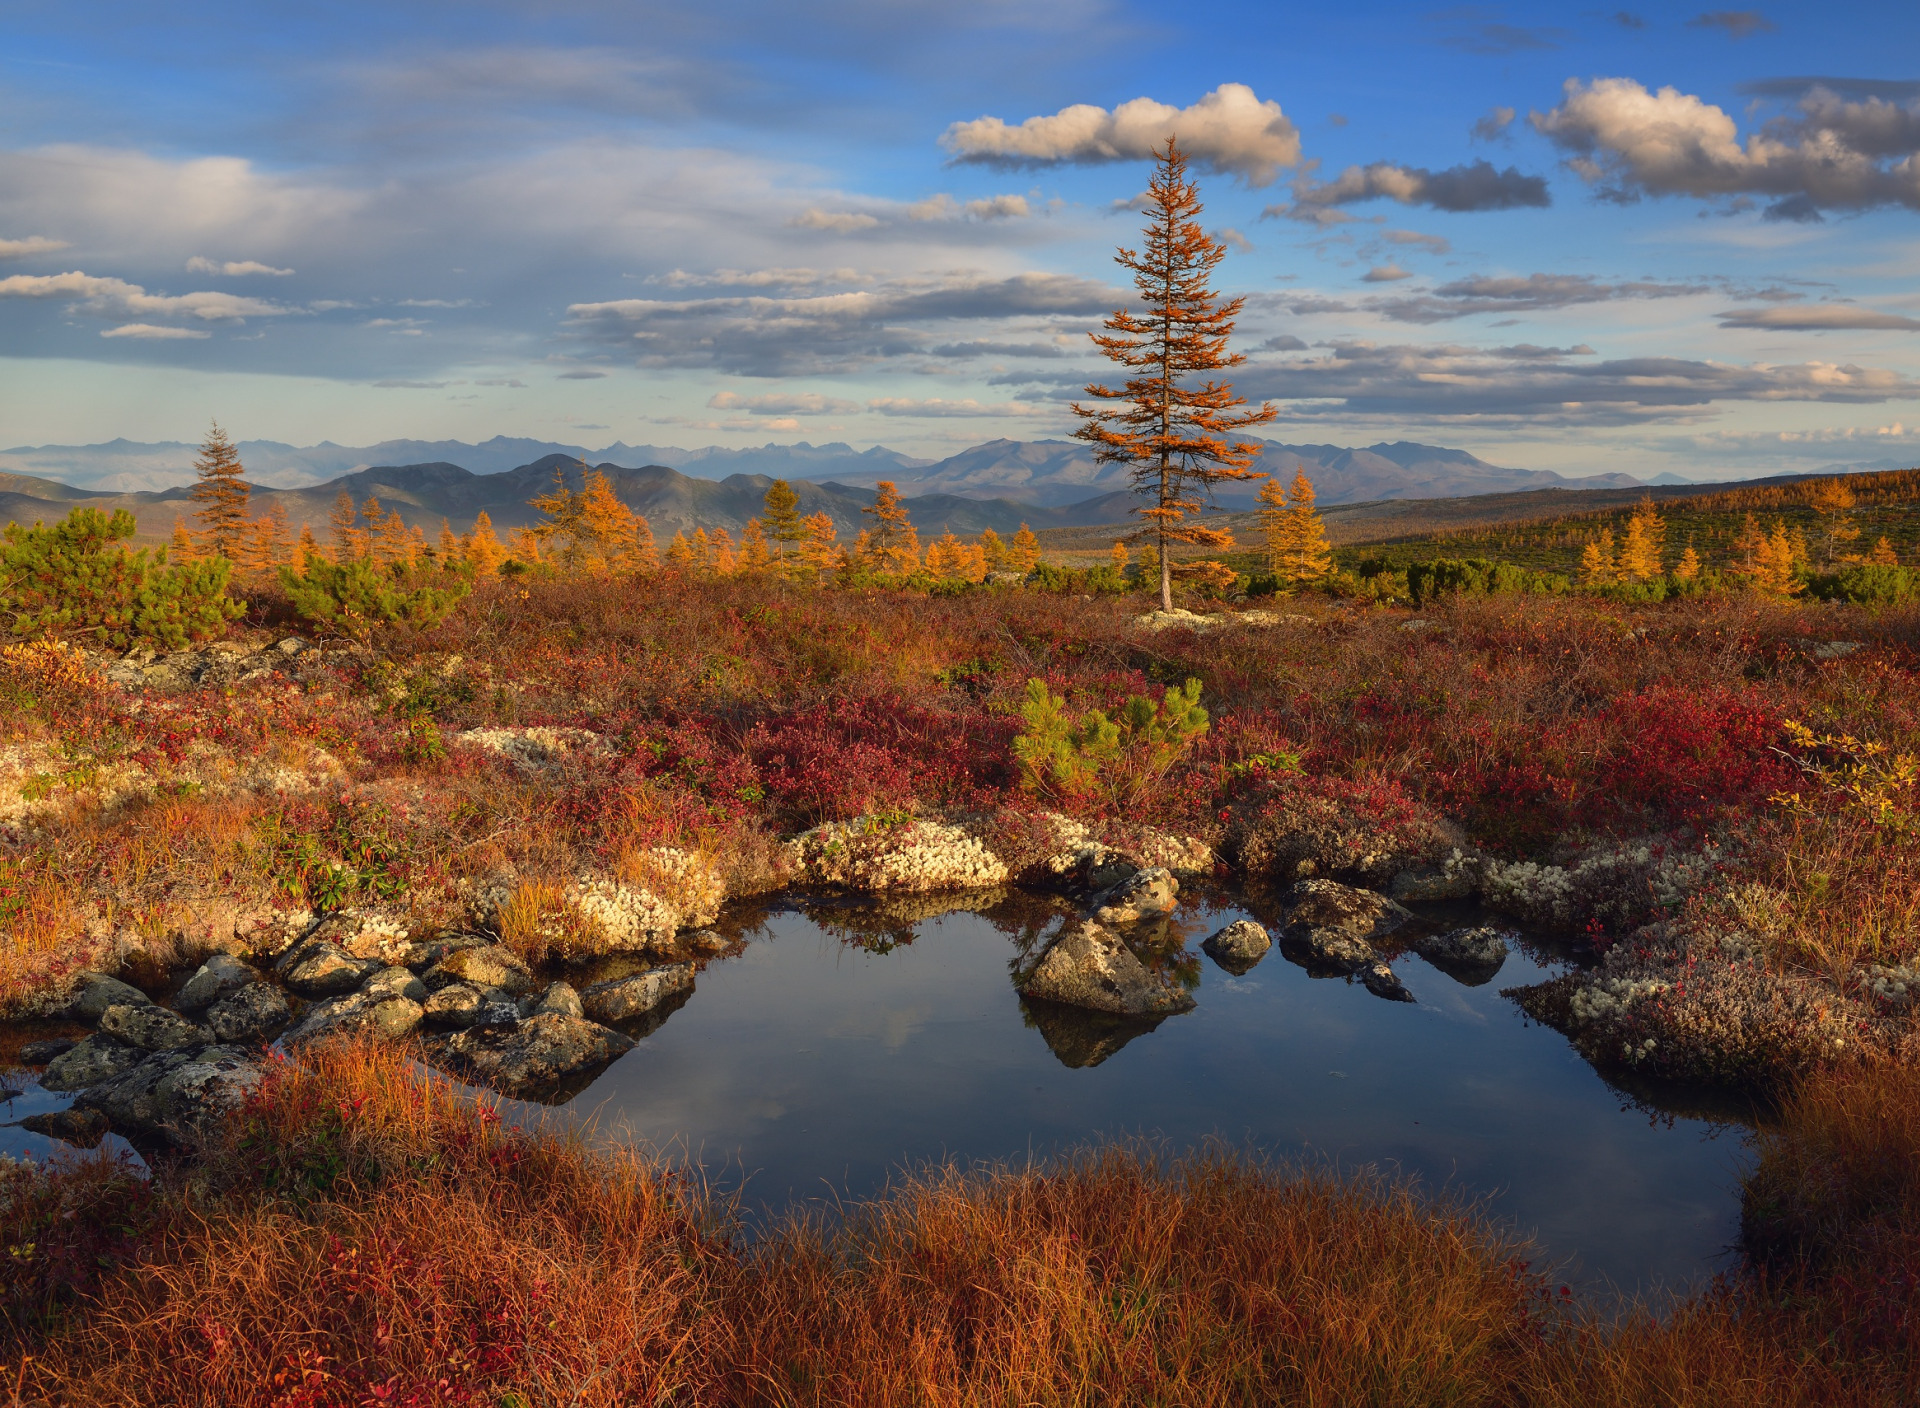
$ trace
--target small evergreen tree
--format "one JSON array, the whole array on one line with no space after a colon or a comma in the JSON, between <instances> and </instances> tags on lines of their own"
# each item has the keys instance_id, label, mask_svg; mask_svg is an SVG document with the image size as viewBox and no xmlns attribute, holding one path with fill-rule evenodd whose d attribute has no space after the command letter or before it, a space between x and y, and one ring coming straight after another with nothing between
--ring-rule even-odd
<instances>
[{"instance_id":1,"label":"small evergreen tree","mask_svg":"<svg viewBox=\"0 0 1920 1408\"><path fill-rule=\"evenodd\" d=\"M236 449L226 432L214 422L195 462L197 479L191 495L198 506L195 515L204 542L211 553L235 562L245 550L248 531L250 487L242 476L244 471Z\"/></svg>"},{"instance_id":2,"label":"small evergreen tree","mask_svg":"<svg viewBox=\"0 0 1920 1408\"><path fill-rule=\"evenodd\" d=\"M339 564L319 560L309 563L304 573L283 566L279 575L296 610L320 628L366 642L377 629L397 624L423 630L439 623L472 589L464 577L452 572L434 572L424 581L419 574L396 566L384 567L363 557Z\"/></svg>"},{"instance_id":3,"label":"small evergreen tree","mask_svg":"<svg viewBox=\"0 0 1920 1408\"><path fill-rule=\"evenodd\" d=\"M1007 551L1005 559L1007 570L1024 575L1034 570L1040 559L1040 546L1036 535L1026 523L1022 522Z\"/></svg>"},{"instance_id":4,"label":"small evergreen tree","mask_svg":"<svg viewBox=\"0 0 1920 1408\"><path fill-rule=\"evenodd\" d=\"M357 511L349 491L342 487L329 514L329 530L334 561L341 564L367 556L368 550L366 531L359 527Z\"/></svg>"},{"instance_id":5,"label":"small evergreen tree","mask_svg":"<svg viewBox=\"0 0 1920 1408\"><path fill-rule=\"evenodd\" d=\"M789 546L797 547L806 539L808 531L798 511L799 497L787 480L775 479L764 495L765 531L776 546L777 555L784 566Z\"/></svg>"},{"instance_id":6,"label":"small evergreen tree","mask_svg":"<svg viewBox=\"0 0 1920 1408\"><path fill-rule=\"evenodd\" d=\"M903 504L893 481L878 481L875 503L860 510L874 519L865 557L877 571L903 576L912 573L920 564L920 547L917 533Z\"/></svg>"},{"instance_id":7,"label":"small evergreen tree","mask_svg":"<svg viewBox=\"0 0 1920 1408\"><path fill-rule=\"evenodd\" d=\"M1298 584L1319 581L1332 570L1332 552L1321 516L1315 508L1315 491L1303 469L1298 469L1289 490L1282 541L1282 557L1280 575Z\"/></svg>"},{"instance_id":8,"label":"small evergreen tree","mask_svg":"<svg viewBox=\"0 0 1920 1408\"><path fill-rule=\"evenodd\" d=\"M1005 543L995 531L988 527L980 536L979 543L990 571L1000 571L1005 569L1007 561L1007 547Z\"/></svg>"},{"instance_id":9,"label":"small evergreen tree","mask_svg":"<svg viewBox=\"0 0 1920 1408\"><path fill-rule=\"evenodd\" d=\"M804 521L806 536L800 546L800 558L805 567L816 574L830 572L837 568L839 555L836 548L837 529L830 515L823 510L807 517Z\"/></svg>"},{"instance_id":10,"label":"small evergreen tree","mask_svg":"<svg viewBox=\"0 0 1920 1408\"><path fill-rule=\"evenodd\" d=\"M1288 526L1287 506L1285 492L1277 479L1269 475L1262 483L1258 496L1259 505L1258 518L1264 545L1264 553L1268 572L1277 578L1286 576L1284 565Z\"/></svg>"}]
</instances>

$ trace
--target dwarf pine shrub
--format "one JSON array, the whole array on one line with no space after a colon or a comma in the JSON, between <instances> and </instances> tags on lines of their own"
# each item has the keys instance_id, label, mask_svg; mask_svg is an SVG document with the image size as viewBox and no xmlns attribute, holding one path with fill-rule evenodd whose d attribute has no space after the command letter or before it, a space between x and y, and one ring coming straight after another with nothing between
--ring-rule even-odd
<instances>
[{"instance_id":1,"label":"dwarf pine shrub","mask_svg":"<svg viewBox=\"0 0 1920 1408\"><path fill-rule=\"evenodd\" d=\"M296 611L320 627L364 641L379 627L400 624L423 630L438 624L472 589L465 577L449 572L436 572L430 580L420 580L407 572L360 559L337 564L314 558L303 573L283 567L279 573Z\"/></svg>"},{"instance_id":2,"label":"dwarf pine shrub","mask_svg":"<svg viewBox=\"0 0 1920 1408\"><path fill-rule=\"evenodd\" d=\"M135 518L123 508L110 516L98 509L79 507L58 524L7 525L0 551L0 606L17 634L32 638L90 637L101 645L124 649L138 643L169 649L223 633L228 622L245 609L226 594L230 565L224 558L169 565L165 551L130 550L116 545L135 534Z\"/></svg>"},{"instance_id":3,"label":"dwarf pine shrub","mask_svg":"<svg viewBox=\"0 0 1920 1408\"><path fill-rule=\"evenodd\" d=\"M1025 727L1012 744L1029 786L1040 790L1052 786L1071 793L1090 790L1106 771L1124 763L1134 776L1161 777L1192 741L1206 732L1210 716L1199 703L1200 680L1189 678L1183 686L1170 687L1158 703L1145 696L1131 696L1113 720L1100 710L1091 710L1076 720L1067 715L1065 698L1053 694L1041 679L1029 679L1020 712Z\"/></svg>"}]
</instances>

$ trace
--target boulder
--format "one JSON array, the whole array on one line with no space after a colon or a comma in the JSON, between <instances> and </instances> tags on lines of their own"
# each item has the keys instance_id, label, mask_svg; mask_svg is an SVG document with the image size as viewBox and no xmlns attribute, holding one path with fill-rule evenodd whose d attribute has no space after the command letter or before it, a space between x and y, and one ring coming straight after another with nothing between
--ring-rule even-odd
<instances>
[{"instance_id":1,"label":"boulder","mask_svg":"<svg viewBox=\"0 0 1920 1408\"><path fill-rule=\"evenodd\" d=\"M643 1017L671 997L692 989L695 972L691 964L682 963L651 968L631 976L591 985L578 995L583 1013L597 1022L616 1023Z\"/></svg>"},{"instance_id":2,"label":"boulder","mask_svg":"<svg viewBox=\"0 0 1920 1408\"><path fill-rule=\"evenodd\" d=\"M1203 941L1201 947L1220 967L1237 975L1249 971L1265 954L1271 946L1271 940L1265 928L1252 920L1241 920L1229 925Z\"/></svg>"},{"instance_id":3,"label":"boulder","mask_svg":"<svg viewBox=\"0 0 1920 1408\"><path fill-rule=\"evenodd\" d=\"M1414 936L1409 945L1423 958L1464 984L1478 986L1490 981L1503 965L1508 955L1509 932L1492 926L1476 926L1452 930L1442 934Z\"/></svg>"},{"instance_id":4,"label":"boulder","mask_svg":"<svg viewBox=\"0 0 1920 1408\"><path fill-rule=\"evenodd\" d=\"M1383 895L1325 879L1308 879L1297 884L1290 890L1288 920L1280 935L1284 951L1307 966L1342 973L1358 973L1377 959L1372 942L1393 934L1414 921L1414 915Z\"/></svg>"},{"instance_id":5,"label":"boulder","mask_svg":"<svg viewBox=\"0 0 1920 1408\"><path fill-rule=\"evenodd\" d=\"M476 1027L458 1032L447 1038L441 1054L486 1085L509 1095L533 1094L560 1084L571 1076L601 1066L631 1049L635 1042L621 1033L580 1018L546 1011L510 1028Z\"/></svg>"},{"instance_id":6,"label":"boulder","mask_svg":"<svg viewBox=\"0 0 1920 1408\"><path fill-rule=\"evenodd\" d=\"M29 1116L20 1121L20 1126L32 1132L60 1140L76 1147L90 1149L96 1147L110 1128L107 1118L97 1110L75 1107Z\"/></svg>"},{"instance_id":7,"label":"boulder","mask_svg":"<svg viewBox=\"0 0 1920 1408\"><path fill-rule=\"evenodd\" d=\"M1054 939L1018 984L1021 993L1029 998L1128 1016L1158 1016L1190 1010L1195 1004L1193 997L1177 984L1148 970L1115 933L1088 919L1065 929Z\"/></svg>"},{"instance_id":8,"label":"boulder","mask_svg":"<svg viewBox=\"0 0 1920 1408\"><path fill-rule=\"evenodd\" d=\"M267 1040L284 1028L291 1019L291 1011L285 996L277 987L264 983L256 983L245 987L216 1003L206 1011L202 1020L214 1039L223 1043L248 1044Z\"/></svg>"},{"instance_id":9,"label":"boulder","mask_svg":"<svg viewBox=\"0 0 1920 1408\"><path fill-rule=\"evenodd\" d=\"M360 995L377 995L387 998L402 998L424 1004L429 994L422 980L405 967L394 966L382 969L367 979L360 989Z\"/></svg>"},{"instance_id":10,"label":"boulder","mask_svg":"<svg viewBox=\"0 0 1920 1408\"><path fill-rule=\"evenodd\" d=\"M1170 914L1175 906L1180 885L1170 871L1162 867L1140 869L1123 881L1097 896L1090 902L1094 920L1105 925L1130 924Z\"/></svg>"},{"instance_id":11,"label":"boulder","mask_svg":"<svg viewBox=\"0 0 1920 1408\"><path fill-rule=\"evenodd\" d=\"M206 1032L176 1013L149 1003L136 1005L117 1004L106 1009L100 1020L100 1031L130 1046L149 1052L172 1050L207 1044Z\"/></svg>"},{"instance_id":12,"label":"boulder","mask_svg":"<svg viewBox=\"0 0 1920 1408\"><path fill-rule=\"evenodd\" d=\"M1358 972L1364 986L1375 996L1394 1001L1413 1002L1414 998L1390 967L1383 961L1376 959Z\"/></svg>"},{"instance_id":13,"label":"boulder","mask_svg":"<svg viewBox=\"0 0 1920 1408\"><path fill-rule=\"evenodd\" d=\"M533 1016L550 1013L579 1018L585 1015L581 997L571 985L563 981L556 981L549 986L533 1003L528 1015Z\"/></svg>"},{"instance_id":14,"label":"boulder","mask_svg":"<svg viewBox=\"0 0 1920 1408\"><path fill-rule=\"evenodd\" d=\"M183 1141L214 1118L238 1106L260 1082L261 1070L239 1049L220 1045L153 1053L115 1079L84 1091L75 1104L102 1112L117 1130Z\"/></svg>"},{"instance_id":15,"label":"boulder","mask_svg":"<svg viewBox=\"0 0 1920 1408\"><path fill-rule=\"evenodd\" d=\"M236 991L258 980L258 974L245 964L226 954L214 954L183 985L176 999L179 1010L188 1013L199 1013Z\"/></svg>"},{"instance_id":16,"label":"boulder","mask_svg":"<svg viewBox=\"0 0 1920 1408\"><path fill-rule=\"evenodd\" d=\"M399 1040L412 1033L422 1020L422 1004L409 998L378 989L337 997L315 1005L286 1036L286 1043L293 1045L324 1036L365 1034L381 1041Z\"/></svg>"},{"instance_id":17,"label":"boulder","mask_svg":"<svg viewBox=\"0 0 1920 1408\"><path fill-rule=\"evenodd\" d=\"M297 946L277 965L288 987L300 995L312 998L328 997L353 992L370 976L386 966L378 960L355 958L334 944L323 939L314 939Z\"/></svg>"},{"instance_id":18,"label":"boulder","mask_svg":"<svg viewBox=\"0 0 1920 1408\"><path fill-rule=\"evenodd\" d=\"M97 1021L108 1007L119 1004L136 1005L151 1003L147 995L131 985L106 975L97 973L82 973L76 992L65 1009L65 1015L78 1020Z\"/></svg>"},{"instance_id":19,"label":"boulder","mask_svg":"<svg viewBox=\"0 0 1920 1408\"><path fill-rule=\"evenodd\" d=\"M25 1043L20 1049L19 1057L22 1064L29 1067L45 1065L72 1049L76 1044L74 1040L66 1038L56 1038Z\"/></svg>"},{"instance_id":20,"label":"boulder","mask_svg":"<svg viewBox=\"0 0 1920 1408\"><path fill-rule=\"evenodd\" d=\"M43 1089L54 1092L78 1091L114 1079L138 1064L147 1054L101 1033L86 1038L49 1063L39 1082Z\"/></svg>"},{"instance_id":21,"label":"boulder","mask_svg":"<svg viewBox=\"0 0 1920 1408\"><path fill-rule=\"evenodd\" d=\"M448 953L422 975L423 984L431 992L454 983L462 983L475 988L497 988L516 996L532 992L535 986L533 974L518 956L502 945L464 948Z\"/></svg>"},{"instance_id":22,"label":"boulder","mask_svg":"<svg viewBox=\"0 0 1920 1408\"><path fill-rule=\"evenodd\" d=\"M482 1003L481 994L475 989L462 983L453 983L441 988L427 999L423 1007L423 1020L431 1025L454 1028L467 1028L479 1021Z\"/></svg>"}]
</instances>

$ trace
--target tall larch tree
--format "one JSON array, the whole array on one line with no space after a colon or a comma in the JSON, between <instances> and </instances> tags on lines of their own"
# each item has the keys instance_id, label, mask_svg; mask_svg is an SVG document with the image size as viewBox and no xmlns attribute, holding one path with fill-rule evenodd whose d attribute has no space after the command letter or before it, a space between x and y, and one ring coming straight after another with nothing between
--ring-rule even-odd
<instances>
[{"instance_id":1,"label":"tall larch tree","mask_svg":"<svg viewBox=\"0 0 1920 1408\"><path fill-rule=\"evenodd\" d=\"M1287 493L1288 503L1285 513L1282 574L1297 585L1320 580L1332 570L1333 558L1323 519L1315 507L1316 496L1314 487L1302 468L1298 468Z\"/></svg>"},{"instance_id":2,"label":"tall larch tree","mask_svg":"<svg viewBox=\"0 0 1920 1408\"><path fill-rule=\"evenodd\" d=\"M1147 190L1144 252L1121 247L1115 261L1133 273L1140 310L1119 309L1103 323L1108 333L1090 335L1102 354L1132 373L1120 388L1090 383L1084 393L1108 406L1073 406L1084 422L1075 435L1095 445L1097 461L1127 466L1135 490L1148 500L1134 512L1146 521L1131 538L1153 542L1159 552L1161 608L1172 610L1169 546L1179 544L1222 550L1232 547L1231 534L1194 521L1218 483L1258 477L1250 468L1261 445L1233 438L1238 432L1272 421L1277 413L1270 405L1249 410L1230 384L1207 375L1241 364L1245 358L1226 349L1244 299L1221 300L1208 283L1226 251L1201 228L1198 186L1186 178L1186 157L1170 135Z\"/></svg>"},{"instance_id":3,"label":"tall larch tree","mask_svg":"<svg viewBox=\"0 0 1920 1408\"><path fill-rule=\"evenodd\" d=\"M1285 491L1276 478L1269 477L1262 483L1258 496L1259 506L1258 517L1268 572L1276 577L1284 575L1288 522Z\"/></svg>"},{"instance_id":4,"label":"tall larch tree","mask_svg":"<svg viewBox=\"0 0 1920 1408\"><path fill-rule=\"evenodd\" d=\"M1040 559L1040 547L1038 538L1028 524L1023 521L1009 544L1005 558L1005 563L1008 570L1024 575L1034 570Z\"/></svg>"},{"instance_id":5,"label":"tall larch tree","mask_svg":"<svg viewBox=\"0 0 1920 1408\"><path fill-rule=\"evenodd\" d=\"M918 535L893 481L878 481L876 488L876 502L860 511L874 519L868 542L867 557L879 571L904 576L920 566L920 548Z\"/></svg>"},{"instance_id":6,"label":"tall larch tree","mask_svg":"<svg viewBox=\"0 0 1920 1408\"><path fill-rule=\"evenodd\" d=\"M250 491L237 450L226 431L214 422L195 462L197 479L191 494L198 507L194 513L203 543L212 554L236 562L246 555L250 531L248 507Z\"/></svg>"},{"instance_id":7,"label":"tall larch tree","mask_svg":"<svg viewBox=\"0 0 1920 1408\"><path fill-rule=\"evenodd\" d=\"M507 550L497 537L488 514L482 509L477 515L473 528L462 542L463 555L472 563L477 574L483 577L495 576L508 555Z\"/></svg>"},{"instance_id":8,"label":"tall larch tree","mask_svg":"<svg viewBox=\"0 0 1920 1408\"><path fill-rule=\"evenodd\" d=\"M839 559L836 547L837 529L829 513L823 510L803 519L807 535L799 546L800 558L806 568L816 573L833 571Z\"/></svg>"},{"instance_id":9,"label":"tall larch tree","mask_svg":"<svg viewBox=\"0 0 1920 1408\"><path fill-rule=\"evenodd\" d=\"M329 514L329 530L334 562L344 564L367 557L367 534L358 524L358 513L350 492L343 488L339 493Z\"/></svg>"}]
</instances>

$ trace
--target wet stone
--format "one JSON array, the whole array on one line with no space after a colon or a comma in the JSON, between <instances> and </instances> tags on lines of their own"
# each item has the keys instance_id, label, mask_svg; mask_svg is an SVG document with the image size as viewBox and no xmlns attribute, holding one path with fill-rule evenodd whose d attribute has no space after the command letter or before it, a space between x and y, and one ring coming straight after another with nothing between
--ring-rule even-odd
<instances>
[{"instance_id":1,"label":"wet stone","mask_svg":"<svg viewBox=\"0 0 1920 1408\"><path fill-rule=\"evenodd\" d=\"M106 1009L100 1020L101 1031L128 1045L149 1052L171 1050L207 1044L207 1036L204 1030L176 1013L149 1003L137 1005L117 1004Z\"/></svg>"},{"instance_id":2,"label":"wet stone","mask_svg":"<svg viewBox=\"0 0 1920 1408\"><path fill-rule=\"evenodd\" d=\"M1236 975L1246 973L1264 956L1271 946L1271 939L1263 927L1252 920L1241 920L1227 926L1203 941L1201 947L1220 967Z\"/></svg>"},{"instance_id":3,"label":"wet stone","mask_svg":"<svg viewBox=\"0 0 1920 1408\"><path fill-rule=\"evenodd\" d=\"M40 1079L42 1089L62 1093L80 1090L115 1078L139 1063L146 1053L104 1035L96 1034L86 1038L50 1063Z\"/></svg>"},{"instance_id":4,"label":"wet stone","mask_svg":"<svg viewBox=\"0 0 1920 1408\"><path fill-rule=\"evenodd\" d=\"M148 1004L151 1000L147 995L131 985L103 974L92 973L82 975L79 988L66 1009L67 1015L80 1020L97 1021L108 1007L119 1004L132 1005Z\"/></svg>"},{"instance_id":5,"label":"wet stone","mask_svg":"<svg viewBox=\"0 0 1920 1408\"><path fill-rule=\"evenodd\" d=\"M20 1122L22 1128L65 1142L76 1147L90 1149L97 1146L111 1127L105 1115L93 1109L74 1107L27 1117Z\"/></svg>"},{"instance_id":6,"label":"wet stone","mask_svg":"<svg viewBox=\"0 0 1920 1408\"><path fill-rule=\"evenodd\" d=\"M258 980L258 976L253 969L226 954L214 954L183 985L175 1000L180 1012L199 1013L234 992Z\"/></svg>"},{"instance_id":7,"label":"wet stone","mask_svg":"<svg viewBox=\"0 0 1920 1408\"><path fill-rule=\"evenodd\" d=\"M694 974L692 965L683 963L653 968L631 976L592 985L579 995L584 1014L596 1021L608 1023L627 1021L643 1016L671 997L692 987Z\"/></svg>"},{"instance_id":8,"label":"wet stone","mask_svg":"<svg viewBox=\"0 0 1920 1408\"><path fill-rule=\"evenodd\" d=\"M20 1058L23 1064L29 1066L44 1066L73 1048L76 1043L72 1039L58 1038L26 1043L20 1048Z\"/></svg>"},{"instance_id":9,"label":"wet stone","mask_svg":"<svg viewBox=\"0 0 1920 1408\"><path fill-rule=\"evenodd\" d=\"M1180 885L1170 871L1161 867L1151 867L1139 871L1097 896L1091 903L1094 918L1102 924L1130 924L1170 914L1176 903Z\"/></svg>"},{"instance_id":10,"label":"wet stone","mask_svg":"<svg viewBox=\"0 0 1920 1408\"><path fill-rule=\"evenodd\" d=\"M1127 1016L1158 1016L1190 1010L1196 1002L1182 987L1147 969L1116 934L1092 921L1083 921L1062 931L1049 945L1018 986L1025 997Z\"/></svg>"}]
</instances>

